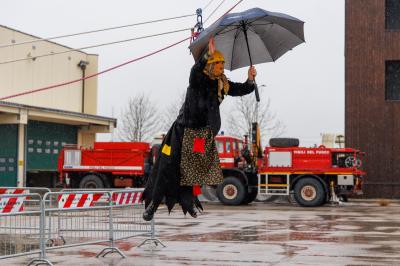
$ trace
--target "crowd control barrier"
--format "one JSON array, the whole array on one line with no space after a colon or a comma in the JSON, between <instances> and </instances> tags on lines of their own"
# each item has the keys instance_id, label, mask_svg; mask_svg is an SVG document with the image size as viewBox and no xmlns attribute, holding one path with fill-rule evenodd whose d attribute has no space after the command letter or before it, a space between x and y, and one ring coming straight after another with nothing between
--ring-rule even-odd
<instances>
[{"instance_id":1,"label":"crowd control barrier","mask_svg":"<svg viewBox=\"0 0 400 266\"><path fill-rule=\"evenodd\" d=\"M60 192L51 192L47 189L37 188L0 188L0 260L18 256L37 254L40 256L31 260L27 265L52 265L46 254L47 251L69 247L108 242L108 247L100 250L96 257L103 257L111 253L116 253L125 258L124 253L116 247L115 241L140 236L145 238L137 247L150 243L166 247L155 236L155 228L154 219L149 222L143 220L144 203L139 202L144 189L102 190L64 190Z\"/></svg>"}]
</instances>

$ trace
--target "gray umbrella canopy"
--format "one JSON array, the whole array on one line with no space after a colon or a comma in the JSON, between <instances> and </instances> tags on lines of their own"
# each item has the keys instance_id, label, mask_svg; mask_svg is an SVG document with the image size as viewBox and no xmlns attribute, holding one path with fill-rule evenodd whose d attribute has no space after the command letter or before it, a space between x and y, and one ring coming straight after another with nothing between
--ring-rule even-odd
<instances>
[{"instance_id":1,"label":"gray umbrella canopy","mask_svg":"<svg viewBox=\"0 0 400 266\"><path fill-rule=\"evenodd\" d=\"M196 61L197 61L207 47L209 38L214 36L216 48L224 54L225 60L225 69L232 70L256 64L274 61L296 46L304 42L304 22L298 19L282 13L271 12L258 8L254 8L238 13L227 14L199 34L198 38L189 47Z\"/></svg>"}]
</instances>

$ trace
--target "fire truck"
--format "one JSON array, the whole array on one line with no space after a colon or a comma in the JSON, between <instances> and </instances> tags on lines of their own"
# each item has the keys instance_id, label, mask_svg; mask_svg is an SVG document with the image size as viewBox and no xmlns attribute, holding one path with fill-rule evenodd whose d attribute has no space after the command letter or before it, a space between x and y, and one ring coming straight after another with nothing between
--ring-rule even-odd
<instances>
[{"instance_id":1,"label":"fire truck","mask_svg":"<svg viewBox=\"0 0 400 266\"><path fill-rule=\"evenodd\" d=\"M237 205L251 203L258 195L275 196L284 195L293 197L298 204L309 207L322 205L329 201L345 200L350 196L362 193L361 186L365 173L362 169L362 161L363 155L361 151L349 148L327 148L323 146L312 148L299 147L299 139L279 138L271 139L269 147L261 151L259 128L254 122L250 144L246 138L242 140L238 138L220 135L215 138L224 180L221 184L212 188L220 201L227 205ZM92 188L125 187L143 187L150 173L159 144L155 144L151 149L149 143L141 142L95 142L93 148L88 149L66 146L60 153L58 164L60 183L69 187Z\"/></svg>"},{"instance_id":2,"label":"fire truck","mask_svg":"<svg viewBox=\"0 0 400 266\"><path fill-rule=\"evenodd\" d=\"M76 188L98 188L121 187L142 187L151 170L152 160L150 144L145 142L95 142L93 148L86 149L84 148L79 148L75 145L66 145L60 153L58 160L59 183L66 186Z\"/></svg>"},{"instance_id":3,"label":"fire truck","mask_svg":"<svg viewBox=\"0 0 400 266\"><path fill-rule=\"evenodd\" d=\"M321 146L314 148L299 147L299 140L290 138L274 138L270 140L270 146L261 151L259 132L257 124L253 124L252 143L248 144L246 138L243 142L240 138L225 136L216 136L216 142L224 178L223 183L215 188L218 199L224 204L229 205L247 204L256 198L257 194L270 196L281 195L291 196L299 205L307 207L319 206L331 201L346 200L350 196L362 194L361 186L365 172L361 170L364 153L358 150L350 148L328 148ZM246 147L251 146L250 152Z\"/></svg>"}]
</instances>

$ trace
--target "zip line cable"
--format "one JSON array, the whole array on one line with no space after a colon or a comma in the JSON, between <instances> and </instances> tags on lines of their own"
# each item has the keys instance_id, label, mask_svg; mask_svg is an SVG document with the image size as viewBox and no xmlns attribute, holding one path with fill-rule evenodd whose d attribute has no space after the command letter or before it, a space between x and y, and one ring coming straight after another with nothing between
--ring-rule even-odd
<instances>
[{"instance_id":1,"label":"zip line cable","mask_svg":"<svg viewBox=\"0 0 400 266\"><path fill-rule=\"evenodd\" d=\"M195 14L187 14L189 15L185 15L167 18L161 19L142 22L131 24L112 27L101 29L82 32L78 33L63 35L53 37L45 38L41 38L34 40L16 43L10 44L0 45L0 48L5 48L7 47L33 43L63 38L76 36L94 33L118 29L130 27L142 25L149 24L166 21L195 16L197 15Z\"/></svg>"},{"instance_id":2,"label":"zip line cable","mask_svg":"<svg viewBox=\"0 0 400 266\"><path fill-rule=\"evenodd\" d=\"M40 38L35 40L27 41L16 43L0 45L0 48L4 48L14 46L39 42L44 41L48 41L56 39L71 37L82 35L106 31L118 29L130 27L142 25L149 24L166 21L179 19L189 17L196 16L196 14L186 14L188 15L184 15L172 17L161 19L153 20L142 22L131 24L112 27L95 30L87 31L78 33L63 35L45 38ZM206 10L214 0L210 0L202 10Z\"/></svg>"},{"instance_id":3,"label":"zip line cable","mask_svg":"<svg viewBox=\"0 0 400 266\"><path fill-rule=\"evenodd\" d=\"M225 1L226 0L222 0L219 4L212 12L206 19L204 22L205 24L210 18L217 10Z\"/></svg>"},{"instance_id":4,"label":"zip line cable","mask_svg":"<svg viewBox=\"0 0 400 266\"><path fill-rule=\"evenodd\" d=\"M19 45L39 42L52 40L60 38L69 37L87 34L105 31L117 29L134 26L148 24L165 21L194 16L197 14L190 14L186 15L154 20L126 25L96 30L78 33L59 36L47 38L42 38L34 40L17 43L4 45L0 45L0 48L2 48ZM113 42L78 48L74 49L70 49L66 51L58 52L55 53L53 52L46 54L21 58L7 61L0 62L0 65L5 64L34 59L42 57L55 55L62 54L70 52L78 51L86 49L98 47L126 42L142 39L159 36L160 35L164 35L170 33L174 33L174 31L164 33L141 37L124 40ZM206 20L207 21L215 12L222 4L226 0L223 0L217 7L208 17ZM210 0L204 8L205 11L209 6L214 0ZM176 31L176 32L180 31L184 31L185 29Z\"/></svg>"},{"instance_id":5,"label":"zip line cable","mask_svg":"<svg viewBox=\"0 0 400 266\"><path fill-rule=\"evenodd\" d=\"M87 76L86 77L77 79L62 83L49 86L38 89L28 91L0 98L0 101L15 97L42 91L67 85L81 81L106 73L126 65L137 61L161 52L179 44L190 39L192 37L188 37L186 38L181 40L177 42L165 47L137 58L131 60L123 63L104 70Z\"/></svg>"},{"instance_id":6,"label":"zip line cable","mask_svg":"<svg viewBox=\"0 0 400 266\"><path fill-rule=\"evenodd\" d=\"M134 38L117 41L105 43L89 46L74 49L70 49L65 51L51 53L47 54L37 55L32 55L31 57L27 58L21 58L13 60L0 62L0 66L2 64L14 63L15 62L23 61L31 59L32 60L38 58L56 55L62 54L66 53L79 51L91 48L106 46L116 44L133 41L143 39L155 37L185 31L192 29L190 28L186 28L182 29L160 33L150 35L142 36Z\"/></svg>"},{"instance_id":7,"label":"zip line cable","mask_svg":"<svg viewBox=\"0 0 400 266\"><path fill-rule=\"evenodd\" d=\"M7 96L0 98L0 101L21 96L51 89L71 84L85 80L94 77L98 76L129 64L151 56L173 47L186 41L191 39L193 37L191 36L183 39L170 45L142 56L112 67L85 77L69 81L62 83L56 84L41 88L23 92L12 95ZM239 1L221 16L221 17L227 14L243 1L244 0L239 0Z\"/></svg>"},{"instance_id":8,"label":"zip line cable","mask_svg":"<svg viewBox=\"0 0 400 266\"><path fill-rule=\"evenodd\" d=\"M214 0L210 0L203 9L203 11L206 10L209 6Z\"/></svg>"}]
</instances>

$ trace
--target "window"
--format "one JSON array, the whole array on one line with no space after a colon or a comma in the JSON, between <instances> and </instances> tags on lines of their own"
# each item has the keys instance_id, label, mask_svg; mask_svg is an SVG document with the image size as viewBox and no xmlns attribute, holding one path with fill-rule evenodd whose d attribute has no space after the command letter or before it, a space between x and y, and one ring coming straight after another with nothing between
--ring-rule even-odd
<instances>
[{"instance_id":1,"label":"window","mask_svg":"<svg viewBox=\"0 0 400 266\"><path fill-rule=\"evenodd\" d=\"M226 153L230 153L231 151L231 145L230 141L227 141L226 144Z\"/></svg>"},{"instance_id":2,"label":"window","mask_svg":"<svg viewBox=\"0 0 400 266\"><path fill-rule=\"evenodd\" d=\"M223 142L219 141L216 141L216 142L218 153L223 153L224 151L224 147Z\"/></svg>"},{"instance_id":3,"label":"window","mask_svg":"<svg viewBox=\"0 0 400 266\"><path fill-rule=\"evenodd\" d=\"M400 60L395 60L397 61L386 61L385 66L385 99L388 100L400 100Z\"/></svg>"},{"instance_id":4,"label":"window","mask_svg":"<svg viewBox=\"0 0 400 266\"><path fill-rule=\"evenodd\" d=\"M385 28L391 30L400 30L400 1L398 0L386 0L385 9Z\"/></svg>"}]
</instances>

